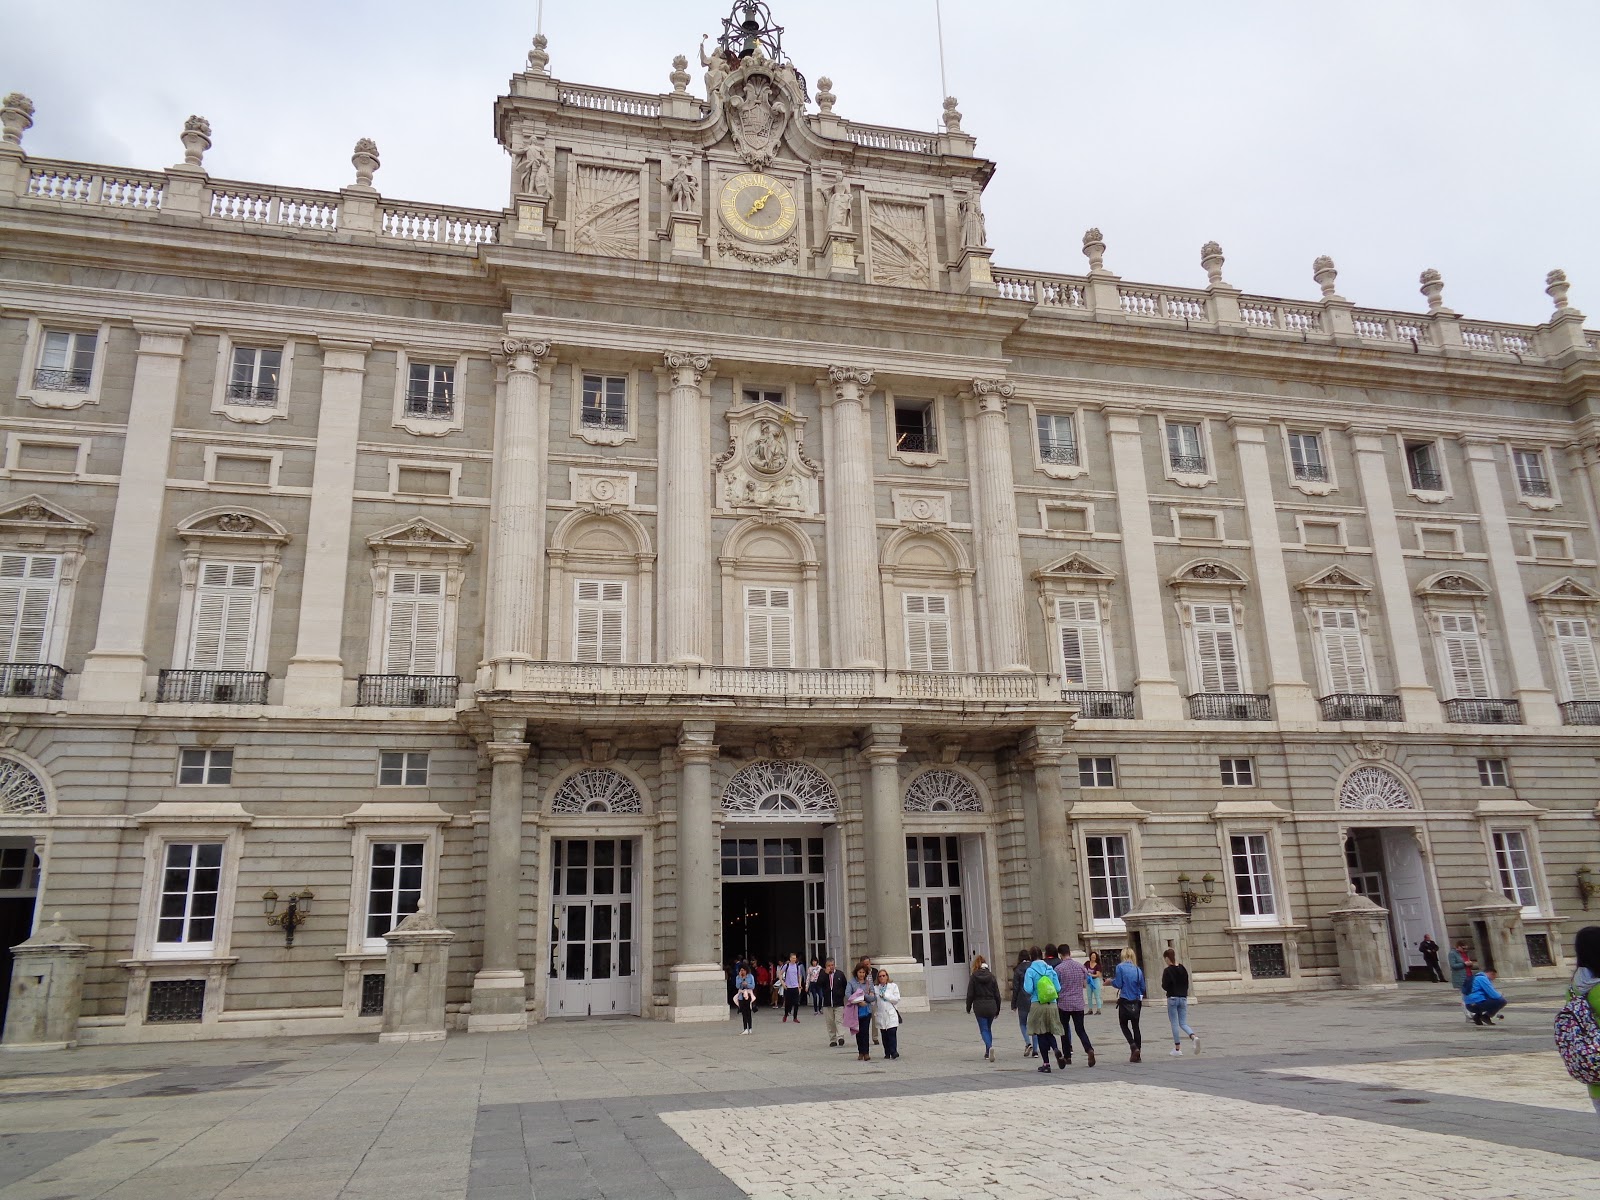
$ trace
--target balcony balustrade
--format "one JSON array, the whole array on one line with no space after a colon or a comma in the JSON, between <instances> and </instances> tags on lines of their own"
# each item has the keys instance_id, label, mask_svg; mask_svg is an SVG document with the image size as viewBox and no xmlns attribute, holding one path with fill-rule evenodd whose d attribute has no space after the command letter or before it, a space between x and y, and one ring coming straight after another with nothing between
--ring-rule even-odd
<instances>
[{"instance_id":1,"label":"balcony balustrade","mask_svg":"<svg viewBox=\"0 0 1600 1200\"><path fill-rule=\"evenodd\" d=\"M1600 725L1600 701L1569 701L1560 704L1564 725Z\"/></svg>"},{"instance_id":2,"label":"balcony balustrade","mask_svg":"<svg viewBox=\"0 0 1600 1200\"><path fill-rule=\"evenodd\" d=\"M1271 720L1270 696L1262 695L1219 693L1198 693L1187 696L1191 720L1254 721Z\"/></svg>"},{"instance_id":3,"label":"balcony balustrade","mask_svg":"<svg viewBox=\"0 0 1600 1200\"><path fill-rule=\"evenodd\" d=\"M1511 699L1489 698L1451 699L1443 702L1444 715L1447 722L1466 724L1500 724L1513 725L1522 723L1520 702Z\"/></svg>"},{"instance_id":4,"label":"balcony balustrade","mask_svg":"<svg viewBox=\"0 0 1600 1200\"><path fill-rule=\"evenodd\" d=\"M385 675L363 674L358 679L357 705L361 707L428 708L453 708L459 696L460 680L454 676L416 675Z\"/></svg>"},{"instance_id":5,"label":"balcony balustrade","mask_svg":"<svg viewBox=\"0 0 1600 1200\"><path fill-rule=\"evenodd\" d=\"M1399 696L1368 694L1331 694L1319 698L1322 719L1328 721L1360 721L1399 722L1403 720L1403 710Z\"/></svg>"},{"instance_id":6,"label":"balcony balustrade","mask_svg":"<svg viewBox=\"0 0 1600 1200\"><path fill-rule=\"evenodd\" d=\"M178 703L259 705L267 703L268 672L251 671L163 669L159 675L157 700L163 703Z\"/></svg>"},{"instance_id":7,"label":"balcony balustrade","mask_svg":"<svg viewBox=\"0 0 1600 1200\"><path fill-rule=\"evenodd\" d=\"M987 674L812 668L784 669L681 665L608 665L556 662L522 663L509 691L584 696L730 697L799 704L839 700L954 701L1061 704L1058 676L1024 674Z\"/></svg>"},{"instance_id":8,"label":"balcony balustrade","mask_svg":"<svg viewBox=\"0 0 1600 1200\"><path fill-rule=\"evenodd\" d=\"M2 663L0 667L0 696L22 698L49 699L63 699L66 672L62 667L52 664L24 663Z\"/></svg>"},{"instance_id":9,"label":"balcony balustrade","mask_svg":"<svg viewBox=\"0 0 1600 1200\"><path fill-rule=\"evenodd\" d=\"M1131 720L1134 716L1134 700L1132 691L1099 691L1067 690L1062 693L1063 702L1079 708L1079 719Z\"/></svg>"}]
</instances>

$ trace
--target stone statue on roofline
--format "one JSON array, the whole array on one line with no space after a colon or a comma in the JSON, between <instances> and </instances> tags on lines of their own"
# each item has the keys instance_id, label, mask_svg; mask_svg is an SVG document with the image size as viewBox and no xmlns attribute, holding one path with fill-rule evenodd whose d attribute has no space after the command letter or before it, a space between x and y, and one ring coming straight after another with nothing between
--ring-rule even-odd
<instances>
[{"instance_id":1,"label":"stone statue on roofline","mask_svg":"<svg viewBox=\"0 0 1600 1200\"><path fill-rule=\"evenodd\" d=\"M673 154L673 172L668 181L668 185L674 212L693 213L699 210L699 190L700 182L693 158L687 154Z\"/></svg>"},{"instance_id":2,"label":"stone statue on roofline","mask_svg":"<svg viewBox=\"0 0 1600 1200\"><path fill-rule=\"evenodd\" d=\"M528 133L522 133L520 137L518 146L514 154L514 170L517 191L521 194L548 197L552 189L552 173L549 153L540 140Z\"/></svg>"}]
</instances>

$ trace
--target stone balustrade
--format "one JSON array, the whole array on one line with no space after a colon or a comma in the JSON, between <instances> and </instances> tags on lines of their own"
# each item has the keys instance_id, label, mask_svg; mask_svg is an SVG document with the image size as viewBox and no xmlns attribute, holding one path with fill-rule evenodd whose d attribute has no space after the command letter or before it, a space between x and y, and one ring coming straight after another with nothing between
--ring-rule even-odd
<instances>
[{"instance_id":1,"label":"stone balustrade","mask_svg":"<svg viewBox=\"0 0 1600 1200\"><path fill-rule=\"evenodd\" d=\"M662 98L655 95L589 87L562 83L558 91L558 99L561 106L582 108L594 111L655 119L662 115Z\"/></svg>"},{"instance_id":2,"label":"stone balustrade","mask_svg":"<svg viewBox=\"0 0 1600 1200\"><path fill-rule=\"evenodd\" d=\"M932 155L938 153L939 140L936 134L849 122L847 126L847 135L853 143L868 149L889 150Z\"/></svg>"}]
</instances>

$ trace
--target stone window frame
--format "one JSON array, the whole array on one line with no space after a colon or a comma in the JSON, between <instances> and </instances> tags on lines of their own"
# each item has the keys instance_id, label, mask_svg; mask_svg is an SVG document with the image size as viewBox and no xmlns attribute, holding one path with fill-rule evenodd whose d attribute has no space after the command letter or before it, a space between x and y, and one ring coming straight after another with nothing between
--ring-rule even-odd
<instances>
[{"instance_id":1,"label":"stone window frame","mask_svg":"<svg viewBox=\"0 0 1600 1200\"><path fill-rule=\"evenodd\" d=\"M569 436L591 445L615 447L638 440L641 406L640 397L640 384L642 372L636 367L611 367L600 364L575 361L567 364L570 381L570 413ZM582 422L583 381L586 374L615 377L620 376L626 379L626 425L619 429L585 427Z\"/></svg>"},{"instance_id":2,"label":"stone window frame","mask_svg":"<svg viewBox=\"0 0 1600 1200\"><path fill-rule=\"evenodd\" d=\"M731 389L731 408L738 410L748 410L758 406L747 401L743 392L748 389L765 393L781 392L784 398L780 407L792 416L798 412L798 397L796 384L792 382L775 384L762 382L759 378L749 378L742 376L733 376L730 381ZM770 402L760 401L764 404Z\"/></svg>"},{"instance_id":3,"label":"stone window frame","mask_svg":"<svg viewBox=\"0 0 1600 1200\"><path fill-rule=\"evenodd\" d=\"M888 458L908 466L924 469L948 462L953 431L947 405L947 393L937 388L918 394L884 387L882 391L885 438L884 444ZM900 400L928 402L936 448L932 453L901 451L896 446L896 405Z\"/></svg>"},{"instance_id":4,"label":"stone window frame","mask_svg":"<svg viewBox=\"0 0 1600 1200\"><path fill-rule=\"evenodd\" d=\"M440 869L444 848L443 829L450 823L451 815L436 803L368 802L344 816L344 823L350 827L352 864L345 952L340 958L385 958L388 943L365 938L372 844L380 842L423 842L424 850L421 909L436 914ZM360 972L356 971L355 986L359 994Z\"/></svg>"},{"instance_id":5,"label":"stone window frame","mask_svg":"<svg viewBox=\"0 0 1600 1200\"><path fill-rule=\"evenodd\" d=\"M292 336L263 331L258 337L251 334L235 334L225 330L218 334L218 352L212 392L211 412L235 423L265 425L276 420L287 420L289 416L288 402L291 395L296 339ZM271 407L238 404L228 400L227 391L231 373L234 347L241 345L261 349L279 349L281 354L280 379L275 405Z\"/></svg>"},{"instance_id":6,"label":"stone window frame","mask_svg":"<svg viewBox=\"0 0 1600 1200\"><path fill-rule=\"evenodd\" d=\"M1454 489L1445 448L1445 437L1432 433L1409 434L1402 430L1394 434L1399 450L1400 462L1406 493L1423 504L1439 504L1454 498ZM1441 486L1438 490L1420 489L1414 484L1407 444L1429 444L1433 447L1434 457L1440 477Z\"/></svg>"},{"instance_id":7,"label":"stone window frame","mask_svg":"<svg viewBox=\"0 0 1600 1200\"><path fill-rule=\"evenodd\" d=\"M1221 545L1227 541L1225 511L1221 508L1191 508L1172 506L1168 509L1172 525L1172 539L1180 544ZM1183 533L1183 518L1203 518L1212 520L1215 534L1211 537L1187 535Z\"/></svg>"},{"instance_id":8,"label":"stone window frame","mask_svg":"<svg viewBox=\"0 0 1600 1200\"><path fill-rule=\"evenodd\" d=\"M586 505L567 513L550 533L546 555L547 564L546 595L550 598L546 613L546 644L549 655L563 654L574 644L574 579L624 581L630 584L624 643L624 665L653 661L657 596L655 581L655 555L647 528L631 513L606 505ZM619 551L599 551L573 545L583 526L594 521L613 523L623 532L633 548Z\"/></svg>"},{"instance_id":9,"label":"stone window frame","mask_svg":"<svg viewBox=\"0 0 1600 1200\"><path fill-rule=\"evenodd\" d=\"M1571 533L1545 529L1531 529L1527 531L1528 541L1528 561L1570 563L1574 561L1573 540ZM1555 555L1540 555L1539 550L1540 540L1561 543L1562 553Z\"/></svg>"},{"instance_id":10,"label":"stone window frame","mask_svg":"<svg viewBox=\"0 0 1600 1200\"><path fill-rule=\"evenodd\" d=\"M270 651L275 588L282 566L282 553L291 536L281 525L255 510L223 506L204 510L180 521L176 531L183 544L179 565L180 589L172 661L176 669L190 669L195 603L202 562L212 561L254 563L260 566L255 627L249 670L265 671ZM253 523L249 529L233 532L201 526L234 516L246 517Z\"/></svg>"},{"instance_id":11,"label":"stone window frame","mask_svg":"<svg viewBox=\"0 0 1600 1200\"><path fill-rule=\"evenodd\" d=\"M211 487L221 490L246 490L252 493L273 492L278 489L283 457L282 450L261 450L249 447L229 445L208 445L203 448L203 481ZM268 481L265 485L234 481L220 480L216 477L218 459L231 459L260 461L268 463Z\"/></svg>"},{"instance_id":12,"label":"stone window frame","mask_svg":"<svg viewBox=\"0 0 1600 1200\"><path fill-rule=\"evenodd\" d=\"M1341 553L1349 549L1348 524L1345 518L1316 515L1296 514L1295 519L1301 545L1295 548L1314 553ZM1309 541L1306 529L1311 526L1330 527L1337 531L1337 541L1330 543Z\"/></svg>"},{"instance_id":13,"label":"stone window frame","mask_svg":"<svg viewBox=\"0 0 1600 1200\"><path fill-rule=\"evenodd\" d=\"M475 543L425 518L419 517L374 533L366 539L372 559L369 567L372 591L367 652L367 674L385 674L390 589L393 571L408 569L442 571L445 577L441 631L440 675L457 674L457 646L461 594L466 578L464 559L473 551Z\"/></svg>"},{"instance_id":14,"label":"stone window frame","mask_svg":"<svg viewBox=\"0 0 1600 1200\"><path fill-rule=\"evenodd\" d=\"M1491 890L1503 894L1503 888L1494 839L1496 833L1518 833L1522 835L1535 901L1534 905L1521 907L1523 920L1536 921L1545 919L1556 912L1549 889L1539 832L1539 819L1543 812L1521 802L1514 802L1524 810L1521 815L1498 812L1481 815L1479 824L1485 850Z\"/></svg>"},{"instance_id":15,"label":"stone window frame","mask_svg":"<svg viewBox=\"0 0 1600 1200\"><path fill-rule=\"evenodd\" d=\"M745 613L745 587L787 587L794 591L793 636L794 669L820 666L820 561L813 540L797 522L782 518L748 517L734 525L723 540L718 560L722 590L721 621L723 661L742 666L747 660ZM746 543L765 529L773 531L793 545L794 559L784 562L750 557L744 553Z\"/></svg>"},{"instance_id":16,"label":"stone window frame","mask_svg":"<svg viewBox=\"0 0 1600 1200\"><path fill-rule=\"evenodd\" d=\"M1301 615L1305 625L1320 695L1335 695L1326 657L1322 649L1322 639L1317 614L1322 609L1353 609L1356 614L1370 694L1381 694L1373 645L1371 584L1343 568L1336 567L1321 572L1294 586L1300 597Z\"/></svg>"},{"instance_id":17,"label":"stone window frame","mask_svg":"<svg viewBox=\"0 0 1600 1200\"><path fill-rule=\"evenodd\" d=\"M1028 434L1035 471L1053 479L1073 480L1091 474L1084 434L1083 405L1031 400L1025 404L1028 415ZM1069 417L1072 423L1078 462L1074 464L1061 464L1048 462L1043 459L1038 436L1038 419L1041 415Z\"/></svg>"},{"instance_id":18,"label":"stone window frame","mask_svg":"<svg viewBox=\"0 0 1600 1200\"><path fill-rule=\"evenodd\" d=\"M408 504L451 504L458 500L462 464L458 462L442 462L436 459L419 460L396 458L387 459L389 498ZM402 470L416 470L445 474L450 478L447 493L408 492L400 489L401 475Z\"/></svg>"},{"instance_id":19,"label":"stone window frame","mask_svg":"<svg viewBox=\"0 0 1600 1200\"><path fill-rule=\"evenodd\" d=\"M80 574L87 557L85 544L97 527L62 506L36 494L22 497L0 509L0 549L15 553L53 555L61 560L57 573L55 606L42 654L44 662L64 666Z\"/></svg>"},{"instance_id":20,"label":"stone window frame","mask_svg":"<svg viewBox=\"0 0 1600 1200\"><path fill-rule=\"evenodd\" d=\"M13 430L8 437L4 466L5 477L42 482L80 481L87 476L93 438L17 432ZM73 448L77 454L73 469L69 473L21 465L23 446L44 446Z\"/></svg>"},{"instance_id":21,"label":"stone window frame","mask_svg":"<svg viewBox=\"0 0 1600 1200\"><path fill-rule=\"evenodd\" d=\"M1117 691L1117 679L1112 596L1117 576L1097 562L1083 555L1074 553L1034 573L1041 613L1050 643L1052 669L1062 676L1066 688L1058 600L1094 599L1099 605L1103 685L1102 690Z\"/></svg>"},{"instance_id":22,"label":"stone window frame","mask_svg":"<svg viewBox=\"0 0 1600 1200\"><path fill-rule=\"evenodd\" d=\"M1223 801L1216 806L1211 815L1216 831L1225 899L1228 905L1228 922L1223 931L1235 937L1261 934L1265 931L1283 932L1286 945L1294 940L1287 932L1295 927L1291 892L1282 849L1281 826L1292 814L1269 801ZM1241 916L1232 859L1231 839L1235 836L1265 836L1272 881L1272 893L1275 911L1270 920ZM1241 964L1246 961L1247 952L1241 944L1239 951Z\"/></svg>"},{"instance_id":23,"label":"stone window frame","mask_svg":"<svg viewBox=\"0 0 1600 1200\"><path fill-rule=\"evenodd\" d=\"M134 816L133 824L144 831L142 876L134 939L134 960L167 963L230 960L235 919L239 905L238 882L247 833L255 817L236 802L164 802ZM156 940L166 848L168 844L222 842L223 854L214 937L208 950L198 951L185 948L168 951L158 949ZM206 1002L209 1009L212 999L209 987Z\"/></svg>"},{"instance_id":24,"label":"stone window frame","mask_svg":"<svg viewBox=\"0 0 1600 1200\"><path fill-rule=\"evenodd\" d=\"M1201 415L1157 413L1159 448L1164 478L1180 487L1198 489L1216 484L1218 480L1216 452L1211 430L1211 418ZM1168 424L1198 425L1201 446L1205 461L1205 470L1201 472L1178 472L1173 466L1168 435Z\"/></svg>"},{"instance_id":25,"label":"stone window frame","mask_svg":"<svg viewBox=\"0 0 1600 1200\"><path fill-rule=\"evenodd\" d=\"M1095 539L1097 535L1095 523L1095 504L1091 501L1064 501L1042 498L1037 501L1040 531L1046 534L1069 538ZM1053 511L1073 511L1082 512L1084 516L1084 528L1080 530L1059 528L1049 524L1049 514Z\"/></svg>"},{"instance_id":26,"label":"stone window frame","mask_svg":"<svg viewBox=\"0 0 1600 1200\"><path fill-rule=\"evenodd\" d=\"M1455 559L1465 557L1466 552L1463 526L1456 524L1444 524L1425 521L1415 521L1413 527L1417 548L1416 553L1423 557ZM1453 537L1455 549L1447 551L1429 549L1424 540L1424 532L1447 533Z\"/></svg>"},{"instance_id":27,"label":"stone window frame","mask_svg":"<svg viewBox=\"0 0 1600 1200\"><path fill-rule=\"evenodd\" d=\"M944 594L950 596L951 675L974 671L979 660L976 634L975 569L959 540L943 529L919 530L904 526L886 538L881 551L879 574L886 656L890 670L910 670L908 664L904 600L906 594ZM928 539L942 546L950 565L940 568L899 562L904 547L918 539Z\"/></svg>"},{"instance_id":28,"label":"stone window frame","mask_svg":"<svg viewBox=\"0 0 1600 1200\"><path fill-rule=\"evenodd\" d=\"M1309 422L1286 422L1279 425L1287 481L1290 487L1308 496L1317 497L1327 496L1340 489L1332 452L1331 428L1324 426L1315 426ZM1325 481L1300 480L1295 473L1290 437L1294 434L1311 434L1319 438L1323 465L1328 475Z\"/></svg>"},{"instance_id":29,"label":"stone window frame","mask_svg":"<svg viewBox=\"0 0 1600 1200\"><path fill-rule=\"evenodd\" d=\"M1432 667L1437 674L1438 694L1442 700L1492 698L1501 696L1494 652L1496 631L1491 621L1491 591L1480 579L1466 572L1450 570L1431 575L1414 590L1419 598L1432 650ZM1486 680L1484 697L1457 697L1453 684L1453 676L1446 658L1439 618L1445 615L1473 615L1476 621L1477 637L1481 647ZM1443 587L1440 583L1451 577L1459 577L1471 584L1470 588Z\"/></svg>"},{"instance_id":30,"label":"stone window frame","mask_svg":"<svg viewBox=\"0 0 1600 1200\"><path fill-rule=\"evenodd\" d=\"M1186 674L1185 681L1192 685L1189 694L1204 694L1191 605L1198 604L1218 605L1226 602L1233 612L1234 641L1241 687L1239 695L1253 695L1246 621L1248 613L1244 598L1251 581L1238 569L1214 559L1197 559L1185 564L1167 581L1173 592ZM1197 568L1206 565L1218 567L1228 574L1212 579L1194 578L1191 573Z\"/></svg>"},{"instance_id":31,"label":"stone window frame","mask_svg":"<svg viewBox=\"0 0 1600 1200\"><path fill-rule=\"evenodd\" d=\"M437 353L402 346L395 349L395 381L393 391L392 427L418 437L436 438L463 431L465 427L465 388L470 356L467 350L455 350L453 365L449 360L453 351L443 348ZM447 419L425 418L406 413L406 402L409 385L409 368L413 360L433 365L453 366L452 415ZM456 495L456 480L452 480L451 496Z\"/></svg>"},{"instance_id":32,"label":"stone window frame","mask_svg":"<svg viewBox=\"0 0 1600 1200\"><path fill-rule=\"evenodd\" d=\"M1548 445L1534 445L1518 440L1507 440L1504 444L1513 493L1524 507L1537 512L1548 512L1563 504L1555 461L1554 448ZM1544 497L1525 494L1522 489L1520 475L1517 469L1516 456L1518 452L1533 454L1539 458L1544 472L1544 480L1549 486L1550 496Z\"/></svg>"},{"instance_id":33,"label":"stone window frame","mask_svg":"<svg viewBox=\"0 0 1600 1200\"><path fill-rule=\"evenodd\" d=\"M1588 622L1591 642L1595 645L1596 655L1600 658L1600 593L1570 576L1566 576L1530 595L1530 600L1538 615L1539 627L1543 635L1545 653L1549 656L1551 675L1555 682L1557 696L1564 701L1572 700L1570 682L1560 656L1555 624L1558 619L1580 619Z\"/></svg>"},{"instance_id":34,"label":"stone window frame","mask_svg":"<svg viewBox=\"0 0 1600 1200\"><path fill-rule=\"evenodd\" d=\"M30 313L16 391L17 398L40 408L69 411L99 403L105 372L105 358L111 330L110 322L53 313L48 314ZM95 333L97 338L89 389L85 393L53 391L34 387L34 376L42 353L45 333L56 331L75 333Z\"/></svg>"},{"instance_id":35,"label":"stone window frame","mask_svg":"<svg viewBox=\"0 0 1600 1200\"><path fill-rule=\"evenodd\" d=\"M1088 837L1116 836L1124 839L1127 853L1130 909L1138 905L1144 893L1142 826L1151 814L1131 803L1112 801L1079 801L1072 806L1069 816L1078 877L1083 883L1080 892L1082 929L1094 935L1127 932L1123 918L1096 920L1093 913L1087 842ZM1087 946L1087 938L1080 936Z\"/></svg>"}]
</instances>

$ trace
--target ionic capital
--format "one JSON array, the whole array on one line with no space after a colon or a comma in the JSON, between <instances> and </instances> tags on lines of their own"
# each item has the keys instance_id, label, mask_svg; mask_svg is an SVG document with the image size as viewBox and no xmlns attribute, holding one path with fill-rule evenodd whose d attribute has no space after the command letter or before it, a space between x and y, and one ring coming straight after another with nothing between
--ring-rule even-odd
<instances>
[{"instance_id":1,"label":"ionic capital","mask_svg":"<svg viewBox=\"0 0 1600 1200\"><path fill-rule=\"evenodd\" d=\"M709 369L711 361L709 355L697 351L685 350L668 350L663 353L664 364L674 375L674 385L679 386L698 386L705 372Z\"/></svg>"},{"instance_id":2,"label":"ionic capital","mask_svg":"<svg viewBox=\"0 0 1600 1200\"><path fill-rule=\"evenodd\" d=\"M835 401L860 400L862 389L870 389L874 376L873 370L844 366L830 366L828 370L828 377L833 387Z\"/></svg>"},{"instance_id":3,"label":"ionic capital","mask_svg":"<svg viewBox=\"0 0 1600 1200\"><path fill-rule=\"evenodd\" d=\"M508 337L503 338L500 349L505 356L510 372L530 373L536 370L540 360L549 355L550 345L548 341Z\"/></svg>"},{"instance_id":4,"label":"ionic capital","mask_svg":"<svg viewBox=\"0 0 1600 1200\"><path fill-rule=\"evenodd\" d=\"M1016 394L1015 385L1007 379L974 379L971 386L971 395L975 398L978 413L995 413L1004 414L1009 402Z\"/></svg>"}]
</instances>

